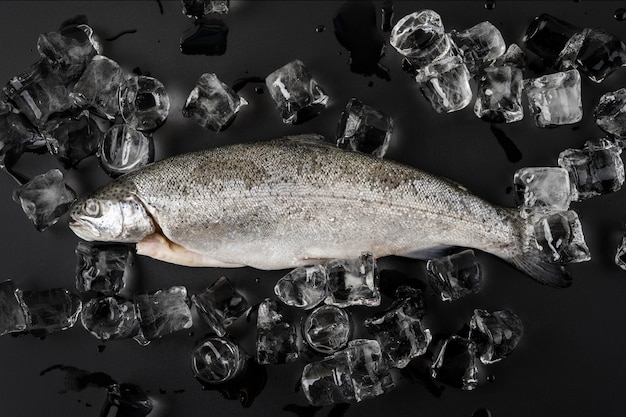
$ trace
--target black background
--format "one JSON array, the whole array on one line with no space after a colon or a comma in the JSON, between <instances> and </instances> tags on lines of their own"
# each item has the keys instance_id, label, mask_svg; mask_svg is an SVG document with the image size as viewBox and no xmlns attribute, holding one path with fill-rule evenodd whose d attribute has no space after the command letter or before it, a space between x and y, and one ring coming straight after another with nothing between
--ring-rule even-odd
<instances>
[{"instance_id":1,"label":"black background","mask_svg":"<svg viewBox=\"0 0 626 417\"><path fill-rule=\"evenodd\" d=\"M452 114L435 114L408 75L400 69L401 58L389 45L382 63L390 69L391 81L350 73L347 52L334 37L332 20L342 2L268 1L234 2L225 20L230 29L227 52L222 56L189 56L179 53L179 34L191 25L177 1L162 1L163 14L156 1L74 1L56 2L2 1L0 5L0 82L5 82L38 59L36 44L38 33L55 30L64 19L83 13L103 40L129 28L138 31L104 43L104 53L129 71L137 66L163 82L173 102L168 122L155 134L157 159L192 150L295 133L316 132L332 138L342 109L352 96L395 117L397 132L386 157L453 179L491 202L511 207L513 195L506 193L516 169L526 166L554 166L559 152L603 135L593 122L592 112L601 94L624 87L626 71L619 70L599 85L582 78L584 117L579 124L551 129L537 128L527 112L522 122L499 126L520 150L524 158L512 164L486 123L476 118L470 107ZM486 283L481 293L453 303L442 303L430 295L426 323L434 333L454 332L468 321L474 308L511 309L521 316L527 331L513 356L495 365L481 368L480 385L471 393L447 387L438 399L421 385L399 379L396 391L346 408L345 416L471 416L476 409L488 408L494 416L623 416L623 391L626 375L624 323L625 315L626 274L612 263L626 217L623 191L573 204L581 219L593 260L572 267L574 285L564 291L541 286L494 257L479 253ZM103 343L89 335L79 324L67 331L51 335L42 341L31 336L0 337L0 407L2 417L66 416L97 417L105 395L103 389L67 390L63 372L39 373L55 363L108 374L118 381L134 383L149 391L158 405L152 416L291 416L296 408L287 404L308 405L303 393L294 391L303 363L268 367L268 384L249 409L203 389L192 377L189 355L193 343L209 329L197 319L191 332L178 332L142 348L131 340L109 342L101 353L97 347ZM242 109L231 128L219 134L208 132L181 116L183 102L202 72L215 72L227 85L244 76L263 76L297 57L303 61L331 98L325 112L300 126L283 125L268 93L257 94L252 83L239 92L251 103ZM5 174L0 177L0 279L12 278L24 291L57 287L74 288L76 237L68 230L66 217L45 232L39 234L10 197L16 183ZM626 23L612 18L621 2L497 2L495 10L487 10L481 1L437 2L394 2L395 20L413 11L430 7L441 14L446 30L463 29L488 19L500 29L507 43L520 42L526 26L537 15L546 12L580 26L601 27L626 40ZM224 274L254 303L272 294L273 284L285 271L191 269L138 257L127 293L184 284L193 295ZM67 174L67 182L81 194L109 181L92 158ZM380 269L397 269L416 280L426 281L424 263L403 259L383 259ZM59 166L53 156L25 155L17 168L32 176ZM371 309L353 309L357 320L369 316ZM325 407L315 415L327 416L332 407ZM317 25L326 25L326 31L316 32ZM489 375L496 377L494 383L484 380ZM526 69L525 78L537 75Z\"/></svg>"}]
</instances>

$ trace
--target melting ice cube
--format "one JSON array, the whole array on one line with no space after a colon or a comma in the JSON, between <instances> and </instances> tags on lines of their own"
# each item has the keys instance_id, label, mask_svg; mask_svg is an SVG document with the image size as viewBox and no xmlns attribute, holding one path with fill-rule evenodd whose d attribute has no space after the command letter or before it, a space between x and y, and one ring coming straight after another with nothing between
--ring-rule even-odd
<instances>
[{"instance_id":1,"label":"melting ice cube","mask_svg":"<svg viewBox=\"0 0 626 417\"><path fill-rule=\"evenodd\" d=\"M468 295L478 293L481 287L482 276L480 268L473 251L471 250L464 250L464 251L448 256L436 259L428 260L427 267L429 281L432 287L438 291L440 296L443 301L453 301Z\"/></svg>"},{"instance_id":2,"label":"melting ice cube","mask_svg":"<svg viewBox=\"0 0 626 417\"><path fill-rule=\"evenodd\" d=\"M40 291L25 291L23 294L23 300L29 311L30 319L28 330L37 332L52 333L68 329L76 323L82 308L82 303L79 297L75 294L64 289L52 289Z\"/></svg>"},{"instance_id":3,"label":"melting ice cube","mask_svg":"<svg viewBox=\"0 0 626 417\"><path fill-rule=\"evenodd\" d=\"M185 287L181 286L174 286L168 289L160 290L150 294L139 294L134 297L135 306L140 323L141 331L147 342L179 330L190 328L192 325L192 318L188 303L187 291Z\"/></svg>"},{"instance_id":4,"label":"melting ice cube","mask_svg":"<svg viewBox=\"0 0 626 417\"><path fill-rule=\"evenodd\" d=\"M122 117L128 125L138 130L153 130L161 126L165 121L169 113L170 105L170 100L163 84L158 80L154 78L146 76L135 76L130 78L119 87L119 103Z\"/></svg>"},{"instance_id":5,"label":"melting ice cube","mask_svg":"<svg viewBox=\"0 0 626 417\"><path fill-rule=\"evenodd\" d=\"M350 363L350 374L354 387L356 400L359 401L381 395L389 391L395 387L387 366L383 363L381 347L377 341L365 339L357 339L349 342L347 350Z\"/></svg>"},{"instance_id":6,"label":"melting ice cube","mask_svg":"<svg viewBox=\"0 0 626 417\"><path fill-rule=\"evenodd\" d=\"M567 44L571 37L580 32L582 28L576 26L547 14L542 14L534 19L528 27L523 39L524 44L528 49L536 54L549 66L555 66L563 49Z\"/></svg>"},{"instance_id":7,"label":"melting ice cube","mask_svg":"<svg viewBox=\"0 0 626 417\"><path fill-rule=\"evenodd\" d=\"M240 346L229 338L225 338L213 336L209 336L197 341L193 349L191 356L194 375L204 383L211 385L214 384L220 384L232 380L241 374L245 369L247 356Z\"/></svg>"},{"instance_id":8,"label":"melting ice cube","mask_svg":"<svg viewBox=\"0 0 626 417\"><path fill-rule=\"evenodd\" d=\"M306 343L315 350L324 354L330 354L336 352L346 346L352 331L352 322L347 311L338 307L330 305L325 305L317 308L311 311L304 321L302 327L302 331L303 337Z\"/></svg>"},{"instance_id":9,"label":"melting ice cube","mask_svg":"<svg viewBox=\"0 0 626 417\"><path fill-rule=\"evenodd\" d=\"M22 153L27 150L33 150L44 147L46 142L42 135L37 131L23 115L9 111L0 114L0 168L11 165L18 160Z\"/></svg>"},{"instance_id":10,"label":"melting ice cube","mask_svg":"<svg viewBox=\"0 0 626 417\"><path fill-rule=\"evenodd\" d=\"M444 34L444 27L440 15L432 10L424 9L405 16L396 23L391 32L390 43L399 53L408 58L411 64L418 68L425 66L439 59L447 54L450 48L450 39Z\"/></svg>"},{"instance_id":11,"label":"melting ice cube","mask_svg":"<svg viewBox=\"0 0 626 417\"><path fill-rule=\"evenodd\" d=\"M517 170L514 176L514 184L516 200L521 207L521 213L524 218L528 217L536 213L546 213L552 211L563 211L567 210L573 197L569 174L566 169L559 167L527 167Z\"/></svg>"},{"instance_id":12,"label":"melting ice cube","mask_svg":"<svg viewBox=\"0 0 626 417\"><path fill-rule=\"evenodd\" d=\"M128 267L131 259L131 252L129 246L119 245L96 245L81 241L78 244L75 251L77 259L76 270L76 287L80 292L93 291L105 294L118 294L124 286L124 277L126 268Z\"/></svg>"},{"instance_id":13,"label":"melting ice cube","mask_svg":"<svg viewBox=\"0 0 626 417\"><path fill-rule=\"evenodd\" d=\"M328 272L328 285L329 295L324 302L341 307L346 307L352 305L379 306L381 299L379 288L379 275L374 256L370 253L363 253L358 259L335 259L330 261L325 265Z\"/></svg>"},{"instance_id":14,"label":"melting ice cube","mask_svg":"<svg viewBox=\"0 0 626 417\"><path fill-rule=\"evenodd\" d=\"M474 342L459 336L454 335L445 341L442 346L436 359L431 368L432 376L440 381L457 388L461 388L465 390L473 390L477 384L477 369L475 361L476 349Z\"/></svg>"},{"instance_id":15,"label":"melting ice cube","mask_svg":"<svg viewBox=\"0 0 626 417\"><path fill-rule=\"evenodd\" d=\"M475 75L479 72L480 68L504 54L506 47L504 40L499 30L491 22L485 21L460 32L452 31L450 34L455 44L460 50L464 58L465 63L470 73Z\"/></svg>"},{"instance_id":16,"label":"melting ice cube","mask_svg":"<svg viewBox=\"0 0 626 417\"><path fill-rule=\"evenodd\" d=\"M66 169L77 166L81 160L96 153L102 134L96 122L86 112L80 114L60 119L56 119L46 124L46 137L56 156Z\"/></svg>"},{"instance_id":17,"label":"melting ice cube","mask_svg":"<svg viewBox=\"0 0 626 417\"><path fill-rule=\"evenodd\" d=\"M489 122L502 123L500 122L510 123L518 121L523 118L523 108L521 103L522 87L523 82L521 69L511 66L492 66L486 67L482 70L478 79L478 84L477 97L474 107L474 113L480 118Z\"/></svg>"},{"instance_id":18,"label":"melting ice cube","mask_svg":"<svg viewBox=\"0 0 626 417\"><path fill-rule=\"evenodd\" d=\"M624 165L620 155L622 150L615 142L605 139L593 142L587 142L582 149L567 149L559 154L558 164L568 170L571 180L577 191L577 200L583 200L598 195L618 191L624 182L625 178Z\"/></svg>"},{"instance_id":19,"label":"melting ice cube","mask_svg":"<svg viewBox=\"0 0 626 417\"><path fill-rule=\"evenodd\" d=\"M341 116L337 130L337 146L374 155L378 157L383 157L387 151L392 134L393 128L393 119L389 116L369 106L365 105L353 97L347 105Z\"/></svg>"},{"instance_id":20,"label":"melting ice cube","mask_svg":"<svg viewBox=\"0 0 626 417\"><path fill-rule=\"evenodd\" d=\"M615 257L615 264L621 268L621 269L626 270L626 233L622 238L621 242L617 249L617 251Z\"/></svg>"},{"instance_id":21,"label":"melting ice cube","mask_svg":"<svg viewBox=\"0 0 626 417\"><path fill-rule=\"evenodd\" d=\"M608 133L622 137L626 136L626 88L622 88L612 92L608 92L601 96L599 102L594 111L594 116L597 124L600 128Z\"/></svg>"},{"instance_id":22,"label":"melting ice cube","mask_svg":"<svg viewBox=\"0 0 626 417\"><path fill-rule=\"evenodd\" d=\"M523 324L520 318L514 312L507 310L494 311L492 314L485 310L475 309L470 322L470 330L469 339L475 343L481 362L485 364L489 364L497 362L510 355L518 344L523 334Z\"/></svg>"},{"instance_id":23,"label":"melting ice cube","mask_svg":"<svg viewBox=\"0 0 626 417\"><path fill-rule=\"evenodd\" d=\"M326 268L322 265L316 265L296 268L283 277L279 279L274 288L274 292L282 302L290 306L307 309L313 308L324 300L327 295L327 275Z\"/></svg>"},{"instance_id":24,"label":"melting ice cube","mask_svg":"<svg viewBox=\"0 0 626 417\"><path fill-rule=\"evenodd\" d=\"M432 338L429 330L424 328L420 319L423 314L423 302L420 290L409 287L400 287L393 304L384 312L366 320L364 325L380 344L382 355L390 367L403 368L407 365L411 359L424 354Z\"/></svg>"},{"instance_id":25,"label":"melting ice cube","mask_svg":"<svg viewBox=\"0 0 626 417\"><path fill-rule=\"evenodd\" d=\"M296 344L296 329L284 320L282 315L279 311L279 306L277 302L268 298L259 305L257 321L257 340L256 359L259 364L280 364L295 361L298 357L298 350Z\"/></svg>"},{"instance_id":26,"label":"melting ice cube","mask_svg":"<svg viewBox=\"0 0 626 417\"><path fill-rule=\"evenodd\" d=\"M139 332L139 322L132 302L123 299L119 297L109 296L105 296L92 299L84 305L81 314L81 322L84 328L97 338L102 340L117 339L124 339L136 336Z\"/></svg>"},{"instance_id":27,"label":"melting ice cube","mask_svg":"<svg viewBox=\"0 0 626 417\"><path fill-rule=\"evenodd\" d=\"M565 211L561 212L556 212L542 217L534 223L534 229L535 237L538 247L547 258L554 262L565 263L574 263L587 261L591 259L588 247L585 242L581 224L577 214L573 211Z\"/></svg>"},{"instance_id":28,"label":"melting ice cube","mask_svg":"<svg viewBox=\"0 0 626 417\"><path fill-rule=\"evenodd\" d=\"M300 60L294 60L268 75L265 80L267 88L276 104L277 107L281 114L284 123L293 124L299 123L307 120L321 112L326 106L329 98L313 78L309 71Z\"/></svg>"},{"instance_id":29,"label":"melting ice cube","mask_svg":"<svg viewBox=\"0 0 626 417\"><path fill-rule=\"evenodd\" d=\"M246 100L237 94L234 90L224 83L220 81L214 73L204 73L200 78L188 97L182 111L184 117L189 117L205 128L217 132L224 130L232 123L241 107L248 104Z\"/></svg>"},{"instance_id":30,"label":"melting ice cube","mask_svg":"<svg viewBox=\"0 0 626 417\"><path fill-rule=\"evenodd\" d=\"M249 305L246 299L238 292L227 278L221 277L205 290L201 293L192 296L192 301L200 315L216 334L220 336L224 336L228 327L248 309Z\"/></svg>"},{"instance_id":31,"label":"melting ice cube","mask_svg":"<svg viewBox=\"0 0 626 417\"><path fill-rule=\"evenodd\" d=\"M123 174L134 171L146 165L154 160L154 145L151 137L125 124L112 125L98 144L98 153L102 168L112 177L116 177Z\"/></svg>"},{"instance_id":32,"label":"melting ice cube","mask_svg":"<svg viewBox=\"0 0 626 417\"><path fill-rule=\"evenodd\" d=\"M577 70L571 70L567 71L555 73L524 81L524 90L529 102L529 107L531 114L535 116L535 121L538 127L546 127L576 123L582 119L583 114L581 96L581 87L580 76Z\"/></svg>"},{"instance_id":33,"label":"melting ice cube","mask_svg":"<svg viewBox=\"0 0 626 417\"><path fill-rule=\"evenodd\" d=\"M83 107L92 107L100 114L110 119L114 119L120 112L118 90L121 84L126 80L127 76L121 67L114 61L102 55L96 55L89 63L80 78L72 88L70 95L77 105Z\"/></svg>"},{"instance_id":34,"label":"melting ice cube","mask_svg":"<svg viewBox=\"0 0 626 417\"><path fill-rule=\"evenodd\" d=\"M38 231L42 231L57 222L61 215L67 212L70 206L76 198L76 193L64 183L61 171L57 169L53 169L43 174L36 176L29 182L15 189L13 193L13 200L19 203L29 219L33 222Z\"/></svg>"},{"instance_id":35,"label":"melting ice cube","mask_svg":"<svg viewBox=\"0 0 626 417\"><path fill-rule=\"evenodd\" d=\"M66 84L79 78L92 58L98 53L95 48L92 39L93 30L88 25L67 26L59 32L50 32L40 35L38 39L37 46L40 55L54 71Z\"/></svg>"},{"instance_id":36,"label":"melting ice cube","mask_svg":"<svg viewBox=\"0 0 626 417\"><path fill-rule=\"evenodd\" d=\"M199 18L211 13L225 14L229 12L229 0L181 0L183 7L183 14L190 18L195 17Z\"/></svg>"},{"instance_id":37,"label":"melting ice cube","mask_svg":"<svg viewBox=\"0 0 626 417\"><path fill-rule=\"evenodd\" d=\"M21 332L27 329L30 320L28 309L24 303L21 290L18 289L12 280L7 280L0 283L0 336L14 332Z\"/></svg>"},{"instance_id":38,"label":"melting ice cube","mask_svg":"<svg viewBox=\"0 0 626 417\"><path fill-rule=\"evenodd\" d=\"M520 47L515 43L510 44L505 53L496 59L493 64L495 66L510 66L521 70L526 68L527 62L526 55Z\"/></svg>"}]
</instances>

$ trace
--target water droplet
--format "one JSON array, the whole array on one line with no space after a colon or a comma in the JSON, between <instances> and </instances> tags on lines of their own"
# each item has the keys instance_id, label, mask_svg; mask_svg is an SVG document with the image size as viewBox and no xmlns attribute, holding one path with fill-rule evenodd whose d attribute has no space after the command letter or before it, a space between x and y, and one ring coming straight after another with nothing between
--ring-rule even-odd
<instances>
[{"instance_id":1,"label":"water droplet","mask_svg":"<svg viewBox=\"0 0 626 417\"><path fill-rule=\"evenodd\" d=\"M319 33L324 32L326 30L326 26L324 25L318 25L317 27L316 25L315 31Z\"/></svg>"},{"instance_id":2,"label":"water droplet","mask_svg":"<svg viewBox=\"0 0 626 417\"><path fill-rule=\"evenodd\" d=\"M188 336L193 337L194 336L194 332L190 332L189 331Z\"/></svg>"},{"instance_id":3,"label":"water droplet","mask_svg":"<svg viewBox=\"0 0 626 417\"><path fill-rule=\"evenodd\" d=\"M615 10L613 17L618 21L622 21L626 20L626 9L624 8L617 8L619 9Z\"/></svg>"},{"instance_id":4,"label":"water droplet","mask_svg":"<svg viewBox=\"0 0 626 417\"><path fill-rule=\"evenodd\" d=\"M374 83L373 81L369 81L367 85L369 86L367 87L373 87Z\"/></svg>"},{"instance_id":5,"label":"water droplet","mask_svg":"<svg viewBox=\"0 0 626 417\"><path fill-rule=\"evenodd\" d=\"M98 345L97 347L97 351L101 353L106 349L106 345Z\"/></svg>"},{"instance_id":6,"label":"water droplet","mask_svg":"<svg viewBox=\"0 0 626 417\"><path fill-rule=\"evenodd\" d=\"M491 374L487 376L487 381L490 382L495 382L496 378L497 377L493 374ZM513 187L508 187L511 188Z\"/></svg>"},{"instance_id":7,"label":"water droplet","mask_svg":"<svg viewBox=\"0 0 626 417\"><path fill-rule=\"evenodd\" d=\"M264 90L263 87L257 86L258 87L255 87L254 91L256 92L254 93L260 94L264 94Z\"/></svg>"},{"instance_id":8,"label":"water droplet","mask_svg":"<svg viewBox=\"0 0 626 417\"><path fill-rule=\"evenodd\" d=\"M494 10L496 6L496 1L494 0L486 0L485 3L485 9L490 10Z\"/></svg>"},{"instance_id":9,"label":"water droplet","mask_svg":"<svg viewBox=\"0 0 626 417\"><path fill-rule=\"evenodd\" d=\"M492 416L491 411L485 408L480 408L482 409L477 409L472 415L472 417L490 417Z\"/></svg>"}]
</instances>

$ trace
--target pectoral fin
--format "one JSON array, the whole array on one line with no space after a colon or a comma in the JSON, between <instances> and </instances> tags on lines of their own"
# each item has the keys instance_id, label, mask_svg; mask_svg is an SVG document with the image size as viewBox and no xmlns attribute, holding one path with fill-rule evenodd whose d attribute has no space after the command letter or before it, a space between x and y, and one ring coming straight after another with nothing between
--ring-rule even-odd
<instances>
[{"instance_id":1,"label":"pectoral fin","mask_svg":"<svg viewBox=\"0 0 626 417\"><path fill-rule=\"evenodd\" d=\"M147 236L141 241L136 244L137 254L151 257L155 259L170 263L187 266L198 267L211 267L228 268L241 267L245 265L223 262L209 257L205 255L190 251L182 246L169 240L160 233L154 233Z\"/></svg>"}]
</instances>

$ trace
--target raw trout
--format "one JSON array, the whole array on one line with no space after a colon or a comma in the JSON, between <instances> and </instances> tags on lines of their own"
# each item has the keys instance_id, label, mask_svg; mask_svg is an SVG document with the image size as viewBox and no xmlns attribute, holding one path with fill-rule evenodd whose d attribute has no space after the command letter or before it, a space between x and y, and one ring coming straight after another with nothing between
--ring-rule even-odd
<instances>
[{"instance_id":1,"label":"raw trout","mask_svg":"<svg viewBox=\"0 0 626 417\"><path fill-rule=\"evenodd\" d=\"M302 135L255 143L234 145L175 156L152 164L138 171L122 176L95 193L76 202L71 211L71 229L81 238L87 240L137 243L137 253L181 265L225 267L248 266L260 269L280 269L321 262L334 258L357 258L363 250L371 252L377 257L392 255L416 257L436 247L455 246L475 248L502 258L542 283L558 287L568 286L571 280L564 268L543 259L533 242L532 230L515 210L492 205L452 182L395 162L336 148L315 135Z\"/></svg>"}]
</instances>

